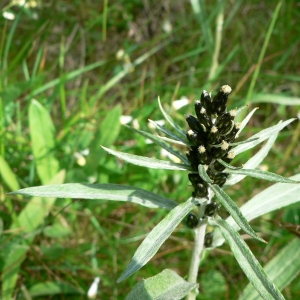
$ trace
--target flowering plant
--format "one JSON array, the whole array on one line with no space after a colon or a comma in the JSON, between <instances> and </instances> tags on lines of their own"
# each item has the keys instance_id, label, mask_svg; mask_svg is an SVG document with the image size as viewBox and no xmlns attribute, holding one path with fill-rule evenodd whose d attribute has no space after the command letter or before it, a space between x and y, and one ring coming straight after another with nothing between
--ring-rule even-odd
<instances>
[{"instance_id":1,"label":"flowering plant","mask_svg":"<svg viewBox=\"0 0 300 300\"><path fill-rule=\"evenodd\" d=\"M220 246L226 241L244 272L255 289L248 285L240 299L249 299L258 292L263 299L284 299L280 291L294 275L283 274L288 279L277 287L272 281L278 279L273 273L267 274L238 232L241 229L255 239L265 242L249 225L249 221L264 214L299 201L291 184L299 183L300 175L290 179L268 172L256 169L272 147L279 131L292 122L293 118L261 131L243 142L235 142L256 109L252 110L241 123L234 122L236 115L240 113L241 109L227 111L227 100L232 88L224 84L213 99L206 90L201 95L201 99L195 102L195 116L187 115L186 120L190 128L187 132L174 122L158 101L161 112L177 133L172 132L155 122L151 121L165 136L155 135L129 127L133 131L149 139L180 159L181 163L166 161L124 153L103 147L109 153L131 163L149 168L166 169L177 171L187 171L193 190L191 196L186 202L179 204L172 200L135 187L112 184L63 184L26 188L12 193L18 194L48 197L114 200L133 202L150 208L162 208L170 210L167 216L156 225L137 249L131 261L117 282L123 281L141 268L153 257L164 242L183 220L194 231L195 241L187 281L171 270L165 270L155 276L142 281L129 293L126 299L181 299L187 295L187 299L195 299L198 292L197 276L201 258L206 250ZM250 176L276 182L277 183L250 200L241 208L228 196L224 189L242 180L246 176ZM235 156L263 142L268 141L261 149L240 168L231 166L230 163ZM299 246L299 241L294 241L286 247L285 252L293 253ZM222 219L218 214L220 207L224 207L231 216L226 220ZM185 145L188 149L185 156L172 145ZM208 224L215 228L213 232L206 232ZM280 263L284 263L286 258L282 256ZM300 185L294 185L298 192ZM197 209L197 214L191 211Z\"/></svg>"}]
</instances>

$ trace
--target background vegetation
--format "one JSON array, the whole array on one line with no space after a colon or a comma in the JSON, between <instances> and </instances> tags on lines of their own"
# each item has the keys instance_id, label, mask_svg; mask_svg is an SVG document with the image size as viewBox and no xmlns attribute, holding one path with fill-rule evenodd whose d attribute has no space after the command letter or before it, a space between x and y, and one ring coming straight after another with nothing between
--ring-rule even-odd
<instances>
[{"instance_id":1,"label":"background vegetation","mask_svg":"<svg viewBox=\"0 0 300 300\"><path fill-rule=\"evenodd\" d=\"M145 169L123 163L101 151L100 145L115 147L120 151L160 158L163 154L159 149L119 125L121 115L131 116L133 125L149 132L148 119L162 120L156 101L158 95L173 118L184 127L184 115L193 111L193 101L198 99L203 89L216 91L221 85L229 84L233 89L229 105L233 108L246 104L260 108L253 118L246 134L250 135L283 119L294 117L299 113L300 69L299 45L300 35L299 19L300 15L299 4L295 1L283 1L277 19L274 15L278 1L272 1L162 1L134 0L74 1L27 1L23 8L14 1L2 1L1 31L0 130L0 268L4 285L4 268L13 246L25 242L28 247L20 258L22 262L15 287L2 288L2 294L11 293L19 299L29 299L37 294L42 299L85 299L87 291L96 276L101 277L99 299L122 299L139 280L157 274L165 268L172 268L184 277L187 273L192 245L192 233L183 226L179 227L150 263L135 275L120 284L115 283L131 258L136 248L148 232L167 212L124 203L108 204L102 201L71 201L67 199L58 199L52 202L5 195L6 192L25 187L46 184L61 170L56 180L63 182L116 183L136 186L180 202L188 198L192 192L185 173ZM199 277L202 293L197 299L235 299L248 283L226 245L211 252L203 263ZM249 245L263 265L297 234L293 225L299 223L300 209L297 205L260 219L252 226L269 241L268 246L249 240ZM295 121L288 128L281 132L276 144L262 167L285 176L300 173L299 122ZM227 191L240 205L270 184L248 178ZM282 292L287 299L300 299L300 282L296 281ZM190 104L178 110L171 103L185 96ZM257 148L239 156L235 161L239 165L254 153ZM21 217L26 208L32 215L31 223L27 224Z\"/></svg>"}]
</instances>

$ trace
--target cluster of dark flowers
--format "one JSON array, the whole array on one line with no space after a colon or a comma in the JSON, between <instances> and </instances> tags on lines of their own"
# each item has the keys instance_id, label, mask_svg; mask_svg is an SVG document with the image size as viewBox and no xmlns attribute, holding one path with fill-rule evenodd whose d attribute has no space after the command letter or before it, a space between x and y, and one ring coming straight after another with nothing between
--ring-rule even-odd
<instances>
[{"instance_id":1,"label":"cluster of dark flowers","mask_svg":"<svg viewBox=\"0 0 300 300\"><path fill-rule=\"evenodd\" d=\"M231 149L230 143L234 143L238 131L240 127L240 123L235 123L234 119L236 115L236 110L231 110L227 113L227 106L228 96L232 90L230 86L224 84L212 100L208 92L204 90L201 95L201 99L195 102L195 109L196 117L189 115L185 118L190 128L187 132L187 137L191 144L186 154L194 172L188 174L191 183L193 187L192 197L197 198L203 198L208 197L208 184L198 175L198 164L207 166L206 172L215 184L221 187L224 185L229 174L224 171L225 167L216 159L221 159L227 163L230 163L234 157L234 153ZM217 203L212 201L205 207L205 216L212 216L217 213L219 206ZM188 222L192 226L198 222L191 213Z\"/></svg>"}]
</instances>

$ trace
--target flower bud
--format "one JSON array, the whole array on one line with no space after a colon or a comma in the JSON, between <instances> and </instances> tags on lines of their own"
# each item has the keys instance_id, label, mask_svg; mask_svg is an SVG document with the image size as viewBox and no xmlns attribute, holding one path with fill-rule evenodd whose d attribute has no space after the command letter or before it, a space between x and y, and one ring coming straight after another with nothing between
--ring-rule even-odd
<instances>
[{"instance_id":1,"label":"flower bud","mask_svg":"<svg viewBox=\"0 0 300 300\"><path fill-rule=\"evenodd\" d=\"M213 114L217 114L219 115L223 114L226 110L227 100L228 102L228 96L231 92L232 90L230 86L226 85L223 85L217 94L213 99L210 112Z\"/></svg>"},{"instance_id":2,"label":"flower bud","mask_svg":"<svg viewBox=\"0 0 300 300\"><path fill-rule=\"evenodd\" d=\"M220 134L217 127L216 126L212 126L210 131L207 136L207 141L208 143L213 145L221 143L220 142Z\"/></svg>"},{"instance_id":3,"label":"flower bud","mask_svg":"<svg viewBox=\"0 0 300 300\"><path fill-rule=\"evenodd\" d=\"M194 228L198 225L198 221L199 221L196 215L195 214L190 212L187 216L185 221L187 226L190 228Z\"/></svg>"},{"instance_id":4,"label":"flower bud","mask_svg":"<svg viewBox=\"0 0 300 300\"><path fill-rule=\"evenodd\" d=\"M229 164L233 159L235 156L234 151L231 150L222 157L221 158L223 161ZM213 165L213 167L215 171L219 171L219 172L223 171L226 167L216 160Z\"/></svg>"},{"instance_id":5,"label":"flower bud","mask_svg":"<svg viewBox=\"0 0 300 300\"><path fill-rule=\"evenodd\" d=\"M212 160L211 156L207 153L206 148L202 145L198 147L198 152L197 154L198 162L203 165L208 165L210 164Z\"/></svg>"},{"instance_id":6,"label":"flower bud","mask_svg":"<svg viewBox=\"0 0 300 300\"><path fill-rule=\"evenodd\" d=\"M211 114L210 110L212 102L211 103L211 98L208 92L204 90L203 91L201 95L201 103L202 105L205 109L207 114L209 115Z\"/></svg>"},{"instance_id":7,"label":"flower bud","mask_svg":"<svg viewBox=\"0 0 300 300\"><path fill-rule=\"evenodd\" d=\"M203 130L201 126L200 125L199 121L194 116L190 115L189 114L186 118L186 120L190 128L191 129L196 132L202 132Z\"/></svg>"},{"instance_id":8,"label":"flower bud","mask_svg":"<svg viewBox=\"0 0 300 300\"><path fill-rule=\"evenodd\" d=\"M206 234L204 240L204 246L207 248L211 247L213 242L213 232L210 232Z\"/></svg>"},{"instance_id":9,"label":"flower bud","mask_svg":"<svg viewBox=\"0 0 300 300\"><path fill-rule=\"evenodd\" d=\"M192 194L193 197L196 198L202 198L207 196L208 192L208 188L206 184L205 183L201 184L203 183L199 183L195 186L194 187L195 189L193 193Z\"/></svg>"},{"instance_id":10,"label":"flower bud","mask_svg":"<svg viewBox=\"0 0 300 300\"><path fill-rule=\"evenodd\" d=\"M217 186L221 187L225 184L226 180L229 175L228 173L217 173L214 178L214 184L219 185Z\"/></svg>"},{"instance_id":11,"label":"flower bud","mask_svg":"<svg viewBox=\"0 0 300 300\"><path fill-rule=\"evenodd\" d=\"M220 205L213 201L213 202L210 203L206 205L205 210L205 216L213 217L213 216L217 214L220 209Z\"/></svg>"}]
</instances>

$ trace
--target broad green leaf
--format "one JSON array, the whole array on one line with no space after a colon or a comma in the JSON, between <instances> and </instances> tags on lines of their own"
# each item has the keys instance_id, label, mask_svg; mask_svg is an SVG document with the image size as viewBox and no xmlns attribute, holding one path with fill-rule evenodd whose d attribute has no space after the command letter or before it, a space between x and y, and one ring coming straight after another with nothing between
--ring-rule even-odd
<instances>
[{"instance_id":1,"label":"broad green leaf","mask_svg":"<svg viewBox=\"0 0 300 300\"><path fill-rule=\"evenodd\" d=\"M249 222L254 219L265 214L298 202L300 201L300 184L277 183L266 189L255 196L240 208L241 212L248 221ZM223 244L224 240L219 230L215 230L214 234L213 247L217 247ZM232 217L229 217L225 220L236 230L240 230L239 225L234 221ZM300 174L295 175L289 179L296 180L300 180Z\"/></svg>"},{"instance_id":2,"label":"broad green leaf","mask_svg":"<svg viewBox=\"0 0 300 300\"><path fill-rule=\"evenodd\" d=\"M29 248L27 245L13 244L9 249L5 257L5 261L2 270L1 278L2 284L2 300L11 300L14 293L14 290L18 275L21 263L24 261L27 252Z\"/></svg>"},{"instance_id":3,"label":"broad green leaf","mask_svg":"<svg viewBox=\"0 0 300 300\"><path fill-rule=\"evenodd\" d=\"M30 132L32 144L32 149L34 156L37 168L37 172L43 184L51 180L59 170L59 164L58 160L54 157L55 141L55 129L52 121L48 111L38 102L36 100L32 100L30 104L29 111L29 122Z\"/></svg>"},{"instance_id":4,"label":"broad green leaf","mask_svg":"<svg viewBox=\"0 0 300 300\"><path fill-rule=\"evenodd\" d=\"M186 156L184 156L181 152L174 148L164 141L161 138L154 135L141 130L138 130L129 126L123 125L130 130L143 136L149 139L158 145L177 157L183 162L186 164L189 164L189 162Z\"/></svg>"},{"instance_id":5,"label":"broad green leaf","mask_svg":"<svg viewBox=\"0 0 300 300\"><path fill-rule=\"evenodd\" d=\"M177 141L182 143L183 144L188 145L189 143L184 139L183 139L167 129L154 121L153 121L149 119L149 122L158 129L160 130L168 136Z\"/></svg>"},{"instance_id":6,"label":"broad green leaf","mask_svg":"<svg viewBox=\"0 0 300 300\"><path fill-rule=\"evenodd\" d=\"M259 152L258 152L252 157L244 164L244 168L249 169L253 169L257 167L263 160L268 154L276 139L278 135L278 133L274 133L276 134L271 135L267 142L262 148ZM225 185L228 186L232 185L240 181L244 178L245 178L245 175L236 175L232 174L227 180Z\"/></svg>"},{"instance_id":7,"label":"broad green leaf","mask_svg":"<svg viewBox=\"0 0 300 300\"><path fill-rule=\"evenodd\" d=\"M186 139L186 131L183 129L173 121L173 120L166 112L163 108L160 101L160 99L158 96L158 101L159 107L165 118L174 129L181 135Z\"/></svg>"},{"instance_id":8,"label":"broad green leaf","mask_svg":"<svg viewBox=\"0 0 300 300\"><path fill-rule=\"evenodd\" d=\"M252 177L261 179L269 181L285 183L289 183L298 184L300 183L299 181L294 181L288 178L286 178L277 174L270 172L254 169L246 169L242 168L244 169L226 169L226 172L232 174L239 174Z\"/></svg>"},{"instance_id":9,"label":"broad green leaf","mask_svg":"<svg viewBox=\"0 0 300 300\"><path fill-rule=\"evenodd\" d=\"M56 223L51 226L47 226L43 231L43 234L48 237L53 238L60 238L65 237L71 234L72 233L72 229L71 228L66 226L59 223Z\"/></svg>"},{"instance_id":10,"label":"broad green leaf","mask_svg":"<svg viewBox=\"0 0 300 300\"><path fill-rule=\"evenodd\" d=\"M217 185L212 184L208 184L220 202L225 208L240 227L243 230L251 236L260 241L265 242L263 239L258 236L257 235L251 227L246 219L238 207L232 199L226 194L224 190Z\"/></svg>"},{"instance_id":11,"label":"broad green leaf","mask_svg":"<svg viewBox=\"0 0 300 300\"><path fill-rule=\"evenodd\" d=\"M290 284L290 283L300 272L300 239L296 238L284 248L270 261L267 264L264 268L269 277L276 285L279 290L283 289ZM238 300L259 300L260 296L250 283L249 283Z\"/></svg>"},{"instance_id":12,"label":"broad green leaf","mask_svg":"<svg viewBox=\"0 0 300 300\"><path fill-rule=\"evenodd\" d=\"M290 105L288 106L296 105L300 105L300 99L299 97L295 97L289 96L282 94L283 95L277 94L256 94L252 96L250 100L251 103L273 103L283 105Z\"/></svg>"},{"instance_id":13,"label":"broad green leaf","mask_svg":"<svg viewBox=\"0 0 300 300\"><path fill-rule=\"evenodd\" d=\"M157 225L151 231L141 244L136 251L132 259L126 269L118 280L118 283L122 281L130 276L140 269L153 257L164 242L171 234L178 225L184 218L193 208L195 206L195 202L194 198L191 198L185 202L179 205L169 212L167 216Z\"/></svg>"},{"instance_id":14,"label":"broad green leaf","mask_svg":"<svg viewBox=\"0 0 300 300\"><path fill-rule=\"evenodd\" d=\"M177 203L174 201L142 189L130 186L114 184L91 184L69 183L67 184L49 185L26 188L10 193L11 194L20 194L29 196L48 197L62 198L85 199L105 200L133 202L148 207L155 208L162 207L170 210L177 206Z\"/></svg>"},{"instance_id":15,"label":"broad green leaf","mask_svg":"<svg viewBox=\"0 0 300 300\"><path fill-rule=\"evenodd\" d=\"M190 283L186 281L176 273L172 270L166 269L160 273L150 278L144 279L135 286L127 296L125 300L150 300L154 299L159 300L179 300L188 295L191 290L197 288L198 284L196 283Z\"/></svg>"},{"instance_id":16,"label":"broad green leaf","mask_svg":"<svg viewBox=\"0 0 300 300\"><path fill-rule=\"evenodd\" d=\"M284 300L284 298L280 292L274 284L269 278L245 242L237 232L224 220L218 217L214 220L212 219L209 221L212 226L218 226L223 236L228 243L237 261L247 277L263 299L270 300Z\"/></svg>"},{"instance_id":17,"label":"broad green leaf","mask_svg":"<svg viewBox=\"0 0 300 300\"><path fill-rule=\"evenodd\" d=\"M19 184L18 182L15 174L11 169L9 165L4 158L0 155L0 177L2 177L3 181L11 190L15 190L19 189Z\"/></svg>"},{"instance_id":18,"label":"broad green leaf","mask_svg":"<svg viewBox=\"0 0 300 300\"><path fill-rule=\"evenodd\" d=\"M238 136L245 127L246 126L253 115L258 108L257 107L255 108L245 117L241 123L241 126L237 133Z\"/></svg>"},{"instance_id":19,"label":"broad green leaf","mask_svg":"<svg viewBox=\"0 0 300 300\"><path fill-rule=\"evenodd\" d=\"M102 148L108 152L109 153L119 158L132 164L149 168L157 169L176 170L191 170L191 166L184 164L180 164L172 162L145 157L116 151L102 146Z\"/></svg>"},{"instance_id":20,"label":"broad green leaf","mask_svg":"<svg viewBox=\"0 0 300 300\"><path fill-rule=\"evenodd\" d=\"M198 171L200 176L204 181L208 183L212 183L213 182L211 178L209 177L207 173L204 165L199 164L198 167Z\"/></svg>"},{"instance_id":21,"label":"broad green leaf","mask_svg":"<svg viewBox=\"0 0 300 300\"><path fill-rule=\"evenodd\" d=\"M258 144L262 142L268 138L272 135L277 133L290 123L296 119L294 118L285 121L273 126L263 130L254 135L250 138L248 139L256 138L258 137L259 139L246 144L240 145L234 148L233 150L235 154L236 155L237 155L243 152L252 148Z\"/></svg>"},{"instance_id":22,"label":"broad green leaf","mask_svg":"<svg viewBox=\"0 0 300 300\"><path fill-rule=\"evenodd\" d=\"M115 142L119 135L121 125L120 121L120 117L122 112L121 108L119 105L110 110L100 124L96 132L93 140L89 146L89 154L87 157L86 164L84 168L87 174L93 174L97 169L99 165L105 163L107 158L107 154L101 147L101 145L108 147L112 145Z\"/></svg>"},{"instance_id":23,"label":"broad green leaf","mask_svg":"<svg viewBox=\"0 0 300 300\"><path fill-rule=\"evenodd\" d=\"M52 295L73 294L85 294L82 290L72 286L69 284L64 282L60 282L49 281L42 283L38 283L34 285L29 289L29 293L31 297L46 296Z\"/></svg>"},{"instance_id":24,"label":"broad green leaf","mask_svg":"<svg viewBox=\"0 0 300 300\"><path fill-rule=\"evenodd\" d=\"M17 244L12 244L9 248L8 252L10 253L9 259L6 260L3 268L2 281L2 289L3 298L4 299L10 300L14 292L14 289L18 275L19 269L21 264L26 257L26 253L35 235L33 232L42 222L55 202L55 198L46 199L35 197L29 201L25 207L21 212L17 218L17 222L13 223L10 228L12 229L15 228L20 227L24 233L31 233L24 238L24 242L26 242L26 246ZM59 183L64 181L65 171L60 171L49 183Z\"/></svg>"}]
</instances>

